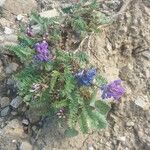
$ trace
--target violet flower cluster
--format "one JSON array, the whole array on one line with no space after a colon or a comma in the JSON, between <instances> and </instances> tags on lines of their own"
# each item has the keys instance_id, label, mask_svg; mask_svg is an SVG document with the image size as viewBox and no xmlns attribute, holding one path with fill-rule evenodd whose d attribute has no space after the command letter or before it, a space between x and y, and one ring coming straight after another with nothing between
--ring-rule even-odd
<instances>
[{"instance_id":1,"label":"violet flower cluster","mask_svg":"<svg viewBox=\"0 0 150 150\"><path fill-rule=\"evenodd\" d=\"M35 49L37 53L35 56L35 60L36 59L40 61L49 61L50 57L50 54L48 48L48 43L45 41L41 41L43 42L40 42L35 45Z\"/></svg>"},{"instance_id":2,"label":"violet flower cluster","mask_svg":"<svg viewBox=\"0 0 150 150\"><path fill-rule=\"evenodd\" d=\"M121 85L121 80L116 80L108 84L104 85L99 89L102 90L102 96L101 94L102 99L107 99L112 97L116 100L118 100L124 95L125 91L125 90ZM79 85L82 86L90 86L93 82L94 79L96 75L96 70L97 69L93 68L88 70L83 70L80 72L75 74L75 76Z\"/></svg>"},{"instance_id":3,"label":"violet flower cluster","mask_svg":"<svg viewBox=\"0 0 150 150\"><path fill-rule=\"evenodd\" d=\"M112 97L116 100L118 100L124 95L125 91L125 90L121 85L121 80L116 80L106 85L104 85L101 87L102 93L102 99L107 99Z\"/></svg>"},{"instance_id":4,"label":"violet flower cluster","mask_svg":"<svg viewBox=\"0 0 150 150\"><path fill-rule=\"evenodd\" d=\"M83 85L88 86L92 84L93 80L96 75L96 70L97 69L93 68L88 70L83 70L80 72L75 74L75 76L79 84L79 85Z\"/></svg>"}]
</instances>

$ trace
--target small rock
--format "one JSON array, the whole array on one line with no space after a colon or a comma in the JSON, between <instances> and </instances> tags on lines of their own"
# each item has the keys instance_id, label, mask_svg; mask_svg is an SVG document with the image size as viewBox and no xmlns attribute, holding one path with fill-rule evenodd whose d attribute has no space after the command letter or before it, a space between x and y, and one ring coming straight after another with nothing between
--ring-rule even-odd
<instances>
[{"instance_id":1,"label":"small rock","mask_svg":"<svg viewBox=\"0 0 150 150\"><path fill-rule=\"evenodd\" d=\"M148 60L150 60L150 52L148 51L144 51L143 53L142 51L142 56L146 58Z\"/></svg>"},{"instance_id":2,"label":"small rock","mask_svg":"<svg viewBox=\"0 0 150 150\"><path fill-rule=\"evenodd\" d=\"M105 132L105 136L108 137L110 137L110 132Z\"/></svg>"},{"instance_id":3,"label":"small rock","mask_svg":"<svg viewBox=\"0 0 150 150\"><path fill-rule=\"evenodd\" d=\"M29 125L29 121L27 119L23 119L22 122L22 124L28 126Z\"/></svg>"},{"instance_id":4,"label":"small rock","mask_svg":"<svg viewBox=\"0 0 150 150\"><path fill-rule=\"evenodd\" d=\"M0 7L3 6L6 0L0 0Z\"/></svg>"},{"instance_id":5,"label":"small rock","mask_svg":"<svg viewBox=\"0 0 150 150\"><path fill-rule=\"evenodd\" d=\"M19 107L20 104L21 106L22 102L23 102L21 97L19 96L18 96L12 100L10 104L10 106L11 106L16 109Z\"/></svg>"},{"instance_id":6,"label":"small rock","mask_svg":"<svg viewBox=\"0 0 150 150\"><path fill-rule=\"evenodd\" d=\"M7 85L14 85L15 84L15 80L10 78L7 80Z\"/></svg>"},{"instance_id":7,"label":"small rock","mask_svg":"<svg viewBox=\"0 0 150 150\"><path fill-rule=\"evenodd\" d=\"M4 28L4 33L8 35L13 33L13 30L7 27Z\"/></svg>"},{"instance_id":8,"label":"small rock","mask_svg":"<svg viewBox=\"0 0 150 150\"><path fill-rule=\"evenodd\" d=\"M19 66L17 63L10 63L6 68L6 74L11 74L16 71Z\"/></svg>"},{"instance_id":9,"label":"small rock","mask_svg":"<svg viewBox=\"0 0 150 150\"><path fill-rule=\"evenodd\" d=\"M146 96L138 96L135 101L135 104L145 110L148 110L150 108L150 104L149 101L148 96L144 95Z\"/></svg>"},{"instance_id":10,"label":"small rock","mask_svg":"<svg viewBox=\"0 0 150 150\"><path fill-rule=\"evenodd\" d=\"M13 111L10 113L14 116L16 116L18 113L15 111Z\"/></svg>"},{"instance_id":11,"label":"small rock","mask_svg":"<svg viewBox=\"0 0 150 150\"><path fill-rule=\"evenodd\" d=\"M127 141L126 140L126 137L124 136L120 137L118 137L117 140L123 142Z\"/></svg>"},{"instance_id":12,"label":"small rock","mask_svg":"<svg viewBox=\"0 0 150 150\"><path fill-rule=\"evenodd\" d=\"M130 121L126 123L126 126L130 127L134 126L134 122Z\"/></svg>"},{"instance_id":13,"label":"small rock","mask_svg":"<svg viewBox=\"0 0 150 150\"><path fill-rule=\"evenodd\" d=\"M1 110L1 117L4 117L10 114L10 110L11 111L9 106L6 107Z\"/></svg>"},{"instance_id":14,"label":"small rock","mask_svg":"<svg viewBox=\"0 0 150 150\"><path fill-rule=\"evenodd\" d=\"M107 43L106 47L109 52L113 51L112 50L112 45L107 39Z\"/></svg>"},{"instance_id":15,"label":"small rock","mask_svg":"<svg viewBox=\"0 0 150 150\"><path fill-rule=\"evenodd\" d=\"M10 99L7 97L2 97L0 100L0 104L2 109L3 108L9 105L10 103Z\"/></svg>"},{"instance_id":16,"label":"small rock","mask_svg":"<svg viewBox=\"0 0 150 150\"><path fill-rule=\"evenodd\" d=\"M52 9L52 10L45 11L40 13L40 16L46 18L50 18L54 17L59 16L59 14L57 10L56 9Z\"/></svg>"},{"instance_id":17,"label":"small rock","mask_svg":"<svg viewBox=\"0 0 150 150\"><path fill-rule=\"evenodd\" d=\"M88 150L94 150L94 147L90 144L88 144Z\"/></svg>"},{"instance_id":18,"label":"small rock","mask_svg":"<svg viewBox=\"0 0 150 150\"><path fill-rule=\"evenodd\" d=\"M32 145L28 142L24 142L26 141L22 142L19 148L19 150L32 150Z\"/></svg>"},{"instance_id":19,"label":"small rock","mask_svg":"<svg viewBox=\"0 0 150 150\"><path fill-rule=\"evenodd\" d=\"M17 15L16 19L18 20L16 21L21 21L22 20L24 16L20 14L18 15Z\"/></svg>"}]
</instances>

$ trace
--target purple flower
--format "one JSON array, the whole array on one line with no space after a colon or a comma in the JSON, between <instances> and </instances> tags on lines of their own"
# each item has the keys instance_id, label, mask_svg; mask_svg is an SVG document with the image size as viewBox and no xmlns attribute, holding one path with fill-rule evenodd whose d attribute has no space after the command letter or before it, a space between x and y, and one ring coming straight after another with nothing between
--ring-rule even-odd
<instances>
[{"instance_id":1,"label":"purple flower","mask_svg":"<svg viewBox=\"0 0 150 150\"><path fill-rule=\"evenodd\" d=\"M40 53L46 53L48 50L48 43L45 41L40 42L42 43L37 43L35 46L35 50Z\"/></svg>"},{"instance_id":2,"label":"purple flower","mask_svg":"<svg viewBox=\"0 0 150 150\"><path fill-rule=\"evenodd\" d=\"M82 85L88 86L92 84L90 83L92 83L94 78L96 74L96 69L94 68L88 70L84 70L80 72L75 74L75 76L79 84Z\"/></svg>"},{"instance_id":3,"label":"purple flower","mask_svg":"<svg viewBox=\"0 0 150 150\"><path fill-rule=\"evenodd\" d=\"M111 84L103 85L101 88L102 92L103 91L102 95L102 99L105 99L113 97L115 100L119 100L124 94L125 93L125 89L121 86L121 80L116 80L110 83Z\"/></svg>"},{"instance_id":4,"label":"purple flower","mask_svg":"<svg viewBox=\"0 0 150 150\"><path fill-rule=\"evenodd\" d=\"M48 61L50 58L50 53L48 49L48 43L45 41L40 42L42 43L38 43L35 45L35 49L37 53L35 56L35 60L36 59L40 61Z\"/></svg>"}]
</instances>

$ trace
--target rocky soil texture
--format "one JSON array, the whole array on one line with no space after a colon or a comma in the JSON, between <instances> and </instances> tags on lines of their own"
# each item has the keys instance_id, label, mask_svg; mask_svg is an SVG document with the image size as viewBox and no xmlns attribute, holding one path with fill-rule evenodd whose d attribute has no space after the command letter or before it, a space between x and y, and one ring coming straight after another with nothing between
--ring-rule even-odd
<instances>
[{"instance_id":1,"label":"rocky soil texture","mask_svg":"<svg viewBox=\"0 0 150 150\"><path fill-rule=\"evenodd\" d=\"M17 43L17 36L18 22L15 22L17 15L23 15L23 16L33 10L44 11L55 8L64 7L75 1L75 0L66 1L40 0L29 0L23 1L15 0L2 0L0 4L4 9L0 14L1 18L0 19L0 150L80 150L150 150L150 48L150 0L99 0L104 2L102 8L103 12L112 15L115 20L111 25L101 27L102 31L99 36L91 35L90 37L86 38L82 45L82 50L85 50L90 56L91 63L96 64L102 71L109 81L119 78L123 80L126 90L126 94L120 103L114 105L109 115L109 128L103 131L96 132L92 132L87 135L82 135L69 139L65 137L63 133L64 131L62 127L57 128L51 120L42 120L24 107L21 98L17 96L15 84L12 76L20 67L16 58L6 50L1 47L5 45Z\"/></svg>"}]
</instances>

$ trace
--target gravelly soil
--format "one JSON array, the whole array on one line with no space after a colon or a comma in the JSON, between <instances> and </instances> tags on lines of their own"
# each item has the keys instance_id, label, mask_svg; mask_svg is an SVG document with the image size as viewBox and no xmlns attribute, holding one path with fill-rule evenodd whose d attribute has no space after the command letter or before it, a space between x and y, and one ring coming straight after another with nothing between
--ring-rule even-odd
<instances>
[{"instance_id":1,"label":"gravelly soil","mask_svg":"<svg viewBox=\"0 0 150 150\"><path fill-rule=\"evenodd\" d=\"M102 27L102 32L99 36L92 35L87 39L86 39L81 50L86 51L90 56L91 63L95 64L107 78L109 82L120 77L124 81L124 85L126 88L126 94L121 101L113 106L108 118L109 120L109 128L104 131L92 132L87 135L80 135L71 139L65 138L63 134L64 130L63 128L56 128L54 124L51 121L47 120L41 131L38 135L37 140L33 145L33 149L38 150L90 150L90 145L96 150L149 150L150 148L150 74L150 26L150 0L123 0L125 1L114 0L113 8L116 8L112 11L111 7L104 7L107 13L115 15L122 8L115 22L110 25ZM43 9L47 9L50 7L57 7L64 4L59 1L45 0L37 0L38 4L37 8L40 10ZM12 137L6 136L4 131L3 137L0 138L0 147L3 150L10 150L11 145L6 142L11 142ZM113 0L104 1L105 3ZM15 149L14 147L12 145L12 150ZM33 142L33 138L31 138L31 142Z\"/></svg>"}]
</instances>

